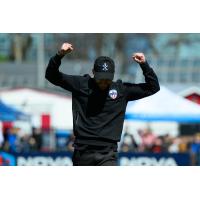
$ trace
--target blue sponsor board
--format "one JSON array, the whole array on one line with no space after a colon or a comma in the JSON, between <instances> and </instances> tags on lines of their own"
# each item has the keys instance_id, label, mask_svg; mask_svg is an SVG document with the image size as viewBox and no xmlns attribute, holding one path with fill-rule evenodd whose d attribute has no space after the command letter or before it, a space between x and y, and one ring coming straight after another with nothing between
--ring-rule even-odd
<instances>
[{"instance_id":1,"label":"blue sponsor board","mask_svg":"<svg viewBox=\"0 0 200 200\"><path fill-rule=\"evenodd\" d=\"M1 154L0 152L0 165L9 165L14 166L12 165L23 166L72 166L72 153L68 152L50 153L17 153L13 154L7 153L2 152ZM190 154L188 153L175 153L177 154L166 153L119 153L118 161L118 165L123 166L187 166L191 165L190 160Z\"/></svg>"},{"instance_id":2,"label":"blue sponsor board","mask_svg":"<svg viewBox=\"0 0 200 200\"><path fill-rule=\"evenodd\" d=\"M16 154L17 165L20 166L72 166L72 161L71 156L72 158L72 153L68 152L61 152L59 153L26 153Z\"/></svg>"},{"instance_id":3,"label":"blue sponsor board","mask_svg":"<svg viewBox=\"0 0 200 200\"><path fill-rule=\"evenodd\" d=\"M191 165L191 163L190 154L188 153L119 153L119 165L126 166L187 166Z\"/></svg>"},{"instance_id":4,"label":"blue sponsor board","mask_svg":"<svg viewBox=\"0 0 200 200\"><path fill-rule=\"evenodd\" d=\"M15 166L16 164L16 160L15 156L9 153L4 152L0 152L0 166Z\"/></svg>"}]
</instances>

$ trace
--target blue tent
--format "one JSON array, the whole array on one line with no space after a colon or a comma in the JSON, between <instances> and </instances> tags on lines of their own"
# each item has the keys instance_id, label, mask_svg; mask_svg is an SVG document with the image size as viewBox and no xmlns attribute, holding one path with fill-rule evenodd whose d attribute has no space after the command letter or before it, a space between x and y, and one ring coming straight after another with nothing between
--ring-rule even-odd
<instances>
[{"instance_id":1,"label":"blue tent","mask_svg":"<svg viewBox=\"0 0 200 200\"><path fill-rule=\"evenodd\" d=\"M22 112L21 112L14 108L7 105L1 101L0 102L0 121L8 121L23 120L28 120L29 118L29 116L25 114Z\"/></svg>"}]
</instances>

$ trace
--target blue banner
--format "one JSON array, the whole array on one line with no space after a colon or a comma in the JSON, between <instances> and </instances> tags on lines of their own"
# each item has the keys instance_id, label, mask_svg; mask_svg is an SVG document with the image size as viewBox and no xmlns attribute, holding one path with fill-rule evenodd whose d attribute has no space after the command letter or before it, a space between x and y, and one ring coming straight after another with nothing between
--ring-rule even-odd
<instances>
[{"instance_id":1,"label":"blue banner","mask_svg":"<svg viewBox=\"0 0 200 200\"><path fill-rule=\"evenodd\" d=\"M72 158L72 153L68 152L61 152L59 153L29 153L15 154L17 162L16 160L18 166L56 166L73 166L72 161L71 156Z\"/></svg>"},{"instance_id":2,"label":"blue banner","mask_svg":"<svg viewBox=\"0 0 200 200\"><path fill-rule=\"evenodd\" d=\"M0 152L0 166L55 166L72 166L72 153L68 152L50 153L18 153L12 154L10 153ZM119 153L118 161L118 165L123 166L187 166L191 165L190 153L172 153L174 154L168 153Z\"/></svg>"},{"instance_id":3,"label":"blue banner","mask_svg":"<svg viewBox=\"0 0 200 200\"><path fill-rule=\"evenodd\" d=\"M4 152L0 152L0 166L15 166L16 164L16 159L14 155Z\"/></svg>"},{"instance_id":4,"label":"blue banner","mask_svg":"<svg viewBox=\"0 0 200 200\"><path fill-rule=\"evenodd\" d=\"M187 166L191 165L191 163L190 154L188 153L119 153L119 165L124 166Z\"/></svg>"}]
</instances>

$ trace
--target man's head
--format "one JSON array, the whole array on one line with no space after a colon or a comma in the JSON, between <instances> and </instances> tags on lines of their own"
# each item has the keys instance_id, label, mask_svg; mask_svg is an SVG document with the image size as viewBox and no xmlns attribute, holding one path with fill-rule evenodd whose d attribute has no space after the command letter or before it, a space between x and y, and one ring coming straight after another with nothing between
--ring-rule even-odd
<instances>
[{"instance_id":1,"label":"man's head","mask_svg":"<svg viewBox=\"0 0 200 200\"><path fill-rule=\"evenodd\" d=\"M110 58L105 56L99 56L95 61L93 70L94 78L98 86L101 90L106 90L110 85L111 84L114 77L115 67L114 61Z\"/></svg>"}]
</instances>

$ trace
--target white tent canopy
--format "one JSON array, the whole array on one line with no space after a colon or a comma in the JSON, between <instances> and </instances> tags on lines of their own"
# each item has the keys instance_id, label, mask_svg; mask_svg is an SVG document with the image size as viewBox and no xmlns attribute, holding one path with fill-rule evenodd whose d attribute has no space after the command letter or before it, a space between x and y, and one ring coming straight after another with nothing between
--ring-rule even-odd
<instances>
[{"instance_id":1,"label":"white tent canopy","mask_svg":"<svg viewBox=\"0 0 200 200\"><path fill-rule=\"evenodd\" d=\"M40 116L43 114L49 114L51 117L51 123L54 128L61 129L72 129L73 122L72 117L72 102L71 98L65 96L38 90L23 88L21 89L17 89L1 91L0 94L0 98L4 101L9 105L11 105L17 108L26 113L33 115L32 122L35 127L40 126Z\"/></svg>"},{"instance_id":2,"label":"white tent canopy","mask_svg":"<svg viewBox=\"0 0 200 200\"><path fill-rule=\"evenodd\" d=\"M186 122L200 122L200 106L172 92L163 86L161 86L161 90L157 93L149 97L144 98L140 100L129 102L127 107L126 114L126 119L129 120L134 120L155 121L165 121Z\"/></svg>"}]
</instances>

